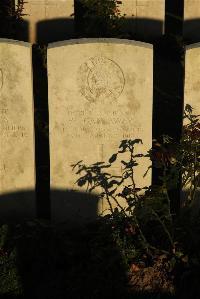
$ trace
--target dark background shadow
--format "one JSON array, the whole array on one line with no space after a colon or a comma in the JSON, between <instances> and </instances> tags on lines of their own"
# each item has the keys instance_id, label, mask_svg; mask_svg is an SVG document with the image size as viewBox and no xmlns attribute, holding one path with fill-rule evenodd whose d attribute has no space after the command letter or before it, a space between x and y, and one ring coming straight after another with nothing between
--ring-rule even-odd
<instances>
[{"instance_id":1,"label":"dark background shadow","mask_svg":"<svg viewBox=\"0 0 200 299\"><path fill-rule=\"evenodd\" d=\"M121 38L125 38L139 40L145 42L152 42L156 40L156 39L164 34L164 19L162 23L162 21L145 18L132 18L126 17L122 22L120 28L121 33ZM78 0L74 0L74 6L75 20L74 18L75 26L75 30L76 38L80 38L83 37L87 38L96 37L114 37L112 33L108 32L106 25L102 21L99 25L99 31L93 24L89 25L91 22L90 18L83 18L87 11L86 7Z\"/></svg>"},{"instance_id":2,"label":"dark background shadow","mask_svg":"<svg viewBox=\"0 0 200 299\"><path fill-rule=\"evenodd\" d=\"M0 256L0 270L1 276L0 285L8 282L8 290L0 295L0 299L61 299L65 298L72 299L86 299L90 298L95 299L109 298L128 299L147 299L156 298L157 293L143 292L135 292L128 287L128 273L120 249L113 238L111 227L103 225L103 221L94 223L84 227L74 226L70 218L74 216L73 213L78 207L78 214L75 221L86 220L87 216L96 218L97 203L98 199L94 196L89 196L79 192L73 193L68 190L52 190L52 194L56 199L57 202L54 208L62 209L62 213L67 212L66 221L56 225L51 222L43 221L38 222L27 215L26 212L20 214L18 208L15 215L7 213L7 231L4 235L4 246L1 248L8 250L7 258L2 258L4 253L1 249ZM6 217L5 208L2 212L2 205L5 203L9 213L9 207L17 200L19 200L18 207L24 208L21 198L26 198L35 194L31 191L8 194L0 197L0 210ZM173 298L175 297L166 294L162 294L162 299ZM71 203L66 205L67 200ZM6 288L1 286L1 290ZM69 209L70 204L72 209Z\"/></svg>"},{"instance_id":3,"label":"dark background shadow","mask_svg":"<svg viewBox=\"0 0 200 299\"><path fill-rule=\"evenodd\" d=\"M186 44L190 44L200 42L200 18L195 18L197 19L192 19L184 21L183 30L183 36Z\"/></svg>"},{"instance_id":4,"label":"dark background shadow","mask_svg":"<svg viewBox=\"0 0 200 299\"><path fill-rule=\"evenodd\" d=\"M70 190L61 190L51 190L52 213L53 217L52 221L56 220L56 222L70 222L76 226L80 224L84 224L88 222L93 221L97 218L98 198L97 196L81 192ZM36 193L33 191L20 191L18 192L5 194L0 196L0 224L7 223L24 222L25 220L37 218L42 218L40 215L41 208L40 205L44 206L42 201L36 201ZM51 210L51 204L49 204L49 210ZM43 217L44 219L47 217Z\"/></svg>"},{"instance_id":5,"label":"dark background shadow","mask_svg":"<svg viewBox=\"0 0 200 299\"><path fill-rule=\"evenodd\" d=\"M33 191L24 191L26 192L21 192L9 193L4 195L0 195L0 223L2 224L6 223L10 223L18 221L24 221L25 219L32 218L36 217L36 211L35 192Z\"/></svg>"},{"instance_id":6,"label":"dark background shadow","mask_svg":"<svg viewBox=\"0 0 200 299\"><path fill-rule=\"evenodd\" d=\"M165 34L167 35L172 34L177 36L177 35L181 36L183 31L183 24L184 18L183 20L184 14L184 1L186 0L165 0Z\"/></svg>"},{"instance_id":7,"label":"dark background shadow","mask_svg":"<svg viewBox=\"0 0 200 299\"><path fill-rule=\"evenodd\" d=\"M15 30L14 39L21 41L28 42L29 42L29 22L23 19L19 20L16 24L16 28Z\"/></svg>"},{"instance_id":8,"label":"dark background shadow","mask_svg":"<svg viewBox=\"0 0 200 299\"><path fill-rule=\"evenodd\" d=\"M1 0L0 3L0 37L3 38L14 39L22 41L29 41L29 27L28 22L19 17L16 13L15 6L15 0Z\"/></svg>"},{"instance_id":9,"label":"dark background shadow","mask_svg":"<svg viewBox=\"0 0 200 299\"><path fill-rule=\"evenodd\" d=\"M37 37L37 44L46 44L59 41L67 40L73 38L81 38L104 37L114 37L113 35L106 32L106 28L101 27L101 30L97 33L94 27L94 32L89 34L86 28L88 27L87 20L88 19L84 20L82 16L75 13L75 19L60 18L41 21L37 23L36 27ZM137 40L145 42L153 42L159 38L162 34L162 29L165 23L160 21L142 18L135 19L131 18L126 18L123 22L123 26L121 32L121 38L125 38ZM76 29L72 32L73 27ZM92 31L92 29L89 30Z\"/></svg>"},{"instance_id":10,"label":"dark background shadow","mask_svg":"<svg viewBox=\"0 0 200 299\"><path fill-rule=\"evenodd\" d=\"M38 22L36 27L37 37L37 43L41 44L45 44L58 41L66 40L75 37L74 30L74 20L69 18L58 18L54 19L46 20Z\"/></svg>"}]
</instances>

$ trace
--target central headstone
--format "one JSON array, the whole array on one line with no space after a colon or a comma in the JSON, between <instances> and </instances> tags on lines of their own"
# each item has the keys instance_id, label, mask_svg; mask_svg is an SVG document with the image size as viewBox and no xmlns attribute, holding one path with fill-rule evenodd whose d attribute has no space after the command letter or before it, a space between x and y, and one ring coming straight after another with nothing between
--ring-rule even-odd
<instances>
[{"instance_id":1,"label":"central headstone","mask_svg":"<svg viewBox=\"0 0 200 299\"><path fill-rule=\"evenodd\" d=\"M0 216L1 220L5 219L21 219L35 216L35 170L34 147L34 125L33 121L34 117L33 102L32 75L32 56L31 54L32 50L30 44L26 43L3 39L0 39Z\"/></svg>"},{"instance_id":2,"label":"central headstone","mask_svg":"<svg viewBox=\"0 0 200 299\"><path fill-rule=\"evenodd\" d=\"M61 205L55 191L74 190L84 193L84 188L78 188L75 182L78 177L73 173L70 165L82 160L87 164L94 163L98 161L108 161L111 155L117 151L121 140L139 138L143 139L143 145L136 147L136 151L146 152L151 148L152 136L152 106L153 50L151 45L139 42L114 39L81 39L51 44L48 49L48 69L49 103L50 143L51 178L51 196L53 220L63 221L70 216L77 218L79 208L76 205L76 201L69 203L71 198L63 198L63 205ZM137 186L148 186L152 182L150 173L143 179L143 175L150 163L144 158L136 169L135 176ZM112 167L112 173L116 175L121 174L121 166ZM105 202L100 206L96 207L96 214L106 209Z\"/></svg>"}]
</instances>

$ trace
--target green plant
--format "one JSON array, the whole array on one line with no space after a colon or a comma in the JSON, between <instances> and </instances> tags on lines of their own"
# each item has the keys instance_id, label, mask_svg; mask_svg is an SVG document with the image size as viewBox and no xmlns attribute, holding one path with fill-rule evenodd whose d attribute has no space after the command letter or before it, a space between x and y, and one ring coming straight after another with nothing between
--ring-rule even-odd
<instances>
[{"instance_id":1,"label":"green plant","mask_svg":"<svg viewBox=\"0 0 200 299\"><path fill-rule=\"evenodd\" d=\"M162 169L162 176L158 178L162 181L164 186L165 184L167 190L179 187L178 186L180 182L180 186L181 190L187 190L187 195L184 200L181 206L186 206L194 201L199 189L200 183L200 122L199 115L193 114L193 109L188 103L185 107L183 117L183 123L182 136L179 143L174 141L173 139L168 136L163 135L161 144L155 139L153 149L150 150L151 159L152 159L154 167Z\"/></svg>"},{"instance_id":2,"label":"green plant","mask_svg":"<svg viewBox=\"0 0 200 299\"><path fill-rule=\"evenodd\" d=\"M185 204L193 202L195 199L196 194L200 185L200 120L199 115L193 114L193 110L190 105L186 105L184 113L184 117L183 136L181 140L180 149L180 153L181 161L180 161L182 168L182 188L188 188L188 196L185 202Z\"/></svg>"},{"instance_id":3,"label":"green plant","mask_svg":"<svg viewBox=\"0 0 200 299\"><path fill-rule=\"evenodd\" d=\"M138 188L135 183L135 168L138 164L138 160L148 158L150 154L135 153L135 148L143 142L139 139L134 140L122 140L118 152L113 154L109 160L110 163L100 162L87 166L80 161L76 164L72 165L73 169L77 169L76 174L81 175L77 182L78 186L82 186L86 185L87 192L93 192L95 189L100 188L99 198L106 198L110 208L111 215L109 216L114 233L118 244L125 252L137 255L137 251L145 250L156 250L155 244L161 250L173 250L172 221L170 211L170 204L165 184L157 189L146 186ZM166 240L161 244L152 242L152 238L148 238L147 234L145 234L146 229L152 221L159 227L159 239ZM121 160L123 170L121 175L117 176L109 174L108 170L119 158L122 153L130 158L126 160ZM123 207L120 203L120 198L125 199L127 205ZM115 202L117 208L113 209L111 202ZM158 238L156 235L158 231L155 231L154 239Z\"/></svg>"},{"instance_id":4,"label":"green plant","mask_svg":"<svg viewBox=\"0 0 200 299\"><path fill-rule=\"evenodd\" d=\"M25 1L23 0L18 0L16 4L16 6L14 1L10 0L1 0L0 7L0 33L1 37L12 38L16 38L18 24L22 21L22 19L25 14L23 13Z\"/></svg>"},{"instance_id":5,"label":"green plant","mask_svg":"<svg viewBox=\"0 0 200 299\"><path fill-rule=\"evenodd\" d=\"M146 154L138 153L138 149L143 140L140 139L130 140L122 140L118 151L111 156L108 162L97 162L91 165L85 165L82 160L72 166L79 178L76 183L81 187L86 186L86 191L89 192L97 191L99 198L107 200L110 210L110 214L101 217L111 229L111 236L122 255L127 266L134 271L139 271L140 267L149 267L149 265L157 265L161 259L162 268L165 269L170 277L180 276L179 268L187 270L188 265L191 264L189 254L193 251L187 249L186 244L189 238L196 249L200 241L194 240L194 234L192 231L192 225L193 221L184 214L174 218L171 212L171 200L168 194L170 189L177 188L182 180L182 187L189 185L190 191L188 201L193 201L199 185L199 174L200 150L199 146L200 138L200 126L198 116L193 114L190 106L186 105L183 117L184 122L183 131L183 135L179 143L168 136L162 135L162 142L154 140L152 148ZM137 187L135 183L135 168L139 163L141 158L143 159L150 158L154 167L161 169L158 185ZM122 170L122 175L112 175L108 169L116 163L119 167L119 160L121 160ZM120 204L120 197L126 200L126 206ZM191 226L185 230L185 221ZM127 159L120 159L122 154ZM151 168L150 165L144 177ZM111 204L115 202L116 208ZM200 230L196 228L195 232Z\"/></svg>"},{"instance_id":6,"label":"green plant","mask_svg":"<svg viewBox=\"0 0 200 299\"><path fill-rule=\"evenodd\" d=\"M82 29L84 26L84 33L86 36L97 37L108 37L119 36L121 32L121 28L123 21L123 15L122 17L119 10L119 6L121 3L121 1L115 0L79 0L83 8L84 13L83 14L83 24Z\"/></svg>"}]
</instances>

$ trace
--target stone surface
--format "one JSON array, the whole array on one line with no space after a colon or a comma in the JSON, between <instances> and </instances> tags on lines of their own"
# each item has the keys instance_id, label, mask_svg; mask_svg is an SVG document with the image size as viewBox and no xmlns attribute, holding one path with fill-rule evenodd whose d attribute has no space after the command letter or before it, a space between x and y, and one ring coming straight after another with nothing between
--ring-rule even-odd
<instances>
[{"instance_id":1,"label":"stone surface","mask_svg":"<svg viewBox=\"0 0 200 299\"><path fill-rule=\"evenodd\" d=\"M184 98L185 104L189 104L195 109L194 112L196 114L200 114L200 43L198 43L186 47L185 66L185 91Z\"/></svg>"},{"instance_id":2,"label":"stone surface","mask_svg":"<svg viewBox=\"0 0 200 299\"><path fill-rule=\"evenodd\" d=\"M191 42L199 42L200 40L200 1L198 0L185 0L184 3L184 18L183 35L185 39Z\"/></svg>"},{"instance_id":3,"label":"stone surface","mask_svg":"<svg viewBox=\"0 0 200 299\"><path fill-rule=\"evenodd\" d=\"M45 43L57 41L66 39L72 36L74 32L74 18L72 15L74 12L74 0L30 0L25 3L23 13L27 15L24 16L24 21L28 23L24 26L24 30L27 25L29 39L28 40L29 42L34 43L38 42L41 43Z\"/></svg>"},{"instance_id":4,"label":"stone surface","mask_svg":"<svg viewBox=\"0 0 200 299\"><path fill-rule=\"evenodd\" d=\"M35 183L34 139L34 133L33 118L34 120L33 105L32 76L31 46L27 43L12 41L13 40L0 39L0 215L5 217L5 213L11 214L15 216L19 213L20 215L31 216L35 214L35 199L34 195ZM16 197L19 191L23 196Z\"/></svg>"},{"instance_id":5,"label":"stone surface","mask_svg":"<svg viewBox=\"0 0 200 299\"><path fill-rule=\"evenodd\" d=\"M48 50L48 77L49 99L50 147L51 175L51 191L77 190L84 193L86 188L78 188L75 182L78 178L72 170L70 165L82 159L87 165L99 161L107 161L117 151L121 140L142 138L144 145L136 148L136 152L145 152L151 148L152 136L152 110L153 50L151 45L139 42L114 39L80 39L50 44ZM62 197L62 206L58 199L52 191L51 197L53 221L65 221L69 215L77 219L81 209L76 200L69 204L69 196ZM151 162L145 157L140 163L135 172L136 185L141 187L149 185L151 181L150 173L143 179L143 175ZM93 214L100 213L108 208L105 202L99 202L93 210ZM111 172L117 175L121 174L121 166L118 164ZM81 192L76 196L81 199ZM83 213L87 213L87 207ZM88 206L92 205L89 201Z\"/></svg>"},{"instance_id":6,"label":"stone surface","mask_svg":"<svg viewBox=\"0 0 200 299\"><path fill-rule=\"evenodd\" d=\"M122 15L126 14L125 15L127 25L125 27L126 31L136 35L140 40L149 40L157 38L164 34L164 29L165 7L165 0L121 0L122 4L119 5L119 9Z\"/></svg>"}]
</instances>

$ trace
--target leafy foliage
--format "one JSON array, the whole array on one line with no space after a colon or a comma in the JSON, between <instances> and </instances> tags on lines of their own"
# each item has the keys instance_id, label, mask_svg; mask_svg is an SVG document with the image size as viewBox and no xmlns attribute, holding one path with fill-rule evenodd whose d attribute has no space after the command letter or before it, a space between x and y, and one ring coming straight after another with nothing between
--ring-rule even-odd
<instances>
[{"instance_id":1,"label":"leafy foliage","mask_svg":"<svg viewBox=\"0 0 200 299\"><path fill-rule=\"evenodd\" d=\"M189 200L192 201L199 184L199 172L200 152L199 148L200 136L200 126L198 116L192 114L192 107L186 105L184 113L184 121L187 120L183 127L183 135L180 143L174 142L174 140L168 136L162 135L163 143L154 140L152 149L146 154L136 153L135 149L142 144L142 139L126 140L122 140L119 146L119 150L111 156L107 163L103 162L98 162L88 166L81 161L72 166L76 173L79 177L76 183L81 187L86 186L87 192L92 192L97 189L99 193L99 198L105 198L109 204L111 214L103 217L109 220L112 228L114 239L124 253L127 258L127 262L145 252L162 252L172 254L174 259L182 257L181 247L177 241L177 227L173 220L170 207L171 203L168 194L168 190L178 187L180 180L182 174L182 186L190 184L191 190ZM161 184L158 186L149 186L137 187L135 183L135 167L138 165L141 158L149 158L153 161L153 166L162 169L162 174L160 177ZM129 157L128 161L121 158L122 174L118 176L109 174L109 168L119 160L121 154L127 157L127 153ZM127 204L125 207L120 205L120 198L124 198ZM117 203L117 208L113 209L111 202ZM150 165L144 177L151 167Z\"/></svg>"},{"instance_id":2,"label":"leafy foliage","mask_svg":"<svg viewBox=\"0 0 200 299\"><path fill-rule=\"evenodd\" d=\"M84 11L83 18L83 24L82 28L84 28L84 35L92 37L110 37L119 36L121 31L121 27L123 23L123 16L120 15L119 6L121 3L121 1L115 0L80 0Z\"/></svg>"},{"instance_id":3,"label":"leafy foliage","mask_svg":"<svg viewBox=\"0 0 200 299\"><path fill-rule=\"evenodd\" d=\"M18 0L15 7L15 1L11 0L1 0L0 7L0 33L1 37L12 38L16 38L17 27L22 20L22 19L25 14L23 13L25 1L23 0Z\"/></svg>"},{"instance_id":4,"label":"leafy foliage","mask_svg":"<svg viewBox=\"0 0 200 299\"><path fill-rule=\"evenodd\" d=\"M172 221L170 211L170 204L164 183L161 188L154 189L146 186L138 188L135 182L135 167L139 164L138 160L142 158L149 158L150 154L135 153L137 148L142 144L142 139L136 139L132 140L122 140L119 146L119 150L110 157L108 163L100 162L87 166L80 161L71 167L77 170L76 174L81 176L76 183L81 187L86 185L87 192L92 192L97 188L101 188L99 198L105 198L109 204L111 215L106 217L110 219L115 237L116 243L123 245L120 249L125 250L127 257L134 254L137 255L137 251L143 250L156 249L152 241L153 237L149 240L144 233L150 222L154 221L159 228L159 232L165 242L156 245L161 245L161 249L173 247L172 232ZM122 176L111 175L108 171L112 164L116 163L120 156L125 154L129 156L129 160L121 160L122 170ZM125 206L120 205L120 197L126 201L127 205ZM117 208L113 209L111 202L117 203ZM153 239L156 239L156 234Z\"/></svg>"},{"instance_id":5,"label":"leafy foliage","mask_svg":"<svg viewBox=\"0 0 200 299\"><path fill-rule=\"evenodd\" d=\"M194 115L192 107L187 104L184 113L184 118L185 124L183 128L183 137L181 141L181 155L182 177L182 188L187 187L189 191L187 202L192 202L195 198L197 190L200 186L200 120L199 115Z\"/></svg>"}]
</instances>

